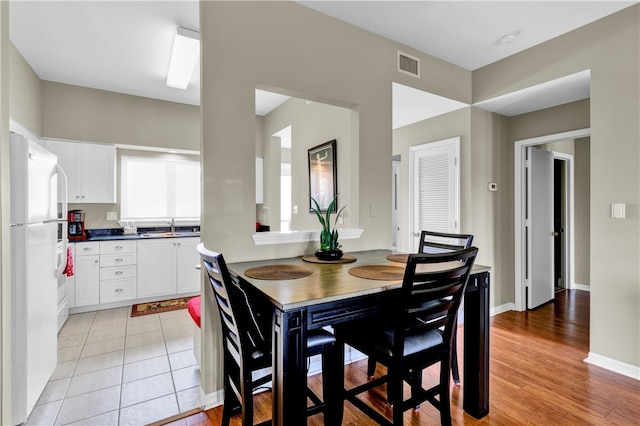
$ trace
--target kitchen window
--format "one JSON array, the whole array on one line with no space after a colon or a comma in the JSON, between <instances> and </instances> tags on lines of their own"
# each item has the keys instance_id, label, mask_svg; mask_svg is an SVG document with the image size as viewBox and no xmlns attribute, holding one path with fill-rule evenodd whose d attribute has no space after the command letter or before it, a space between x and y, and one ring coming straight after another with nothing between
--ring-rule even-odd
<instances>
[{"instance_id":1,"label":"kitchen window","mask_svg":"<svg viewBox=\"0 0 640 426\"><path fill-rule=\"evenodd\" d=\"M138 223L144 222L150 224L154 222L163 223L168 219L173 218L185 224L199 223L200 215L200 201L201 173L199 160L173 159L150 157L128 156L122 155L121 160L121 221L125 222L130 221Z\"/></svg>"}]
</instances>

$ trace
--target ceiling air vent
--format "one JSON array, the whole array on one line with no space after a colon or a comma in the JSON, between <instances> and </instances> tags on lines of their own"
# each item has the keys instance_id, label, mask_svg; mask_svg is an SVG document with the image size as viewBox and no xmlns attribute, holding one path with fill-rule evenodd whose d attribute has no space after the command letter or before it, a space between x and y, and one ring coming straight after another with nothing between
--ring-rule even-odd
<instances>
[{"instance_id":1,"label":"ceiling air vent","mask_svg":"<svg viewBox=\"0 0 640 426\"><path fill-rule=\"evenodd\" d=\"M411 75L418 78L420 77L420 63L418 58L409 55L398 50L398 71L407 74Z\"/></svg>"}]
</instances>

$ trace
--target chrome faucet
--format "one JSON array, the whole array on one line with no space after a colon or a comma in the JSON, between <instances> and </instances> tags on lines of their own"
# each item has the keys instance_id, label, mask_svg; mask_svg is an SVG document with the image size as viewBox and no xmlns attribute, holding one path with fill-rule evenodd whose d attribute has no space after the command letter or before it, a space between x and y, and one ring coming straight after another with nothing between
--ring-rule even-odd
<instances>
[{"instance_id":1,"label":"chrome faucet","mask_svg":"<svg viewBox=\"0 0 640 426\"><path fill-rule=\"evenodd\" d=\"M170 223L170 230L172 234L175 234L175 218L172 217L170 220L169 225Z\"/></svg>"}]
</instances>

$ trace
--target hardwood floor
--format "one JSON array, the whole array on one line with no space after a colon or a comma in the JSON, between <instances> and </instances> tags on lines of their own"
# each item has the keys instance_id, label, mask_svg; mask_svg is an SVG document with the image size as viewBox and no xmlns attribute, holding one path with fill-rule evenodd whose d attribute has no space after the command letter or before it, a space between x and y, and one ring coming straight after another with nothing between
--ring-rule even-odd
<instances>
[{"instance_id":1,"label":"hardwood floor","mask_svg":"<svg viewBox=\"0 0 640 426\"><path fill-rule=\"evenodd\" d=\"M475 419L462 410L462 388L454 387L452 391L452 409L453 425L640 425L640 381L617 374L583 362L588 353L589 331L589 292L571 290L557 293L555 301L531 312L508 312L492 317L490 340L490 414L482 419ZM220 424L222 406L164 424L175 426L207 426ZM406 412L404 425L439 425L439 414L429 403L424 403L418 413ZM376 424L347 402L342 426L366 426ZM345 366L345 384L349 386L366 379L366 360ZM256 421L270 418L270 392L264 392L256 397ZM384 398L385 390L367 396L370 403L384 411L387 407ZM309 383L314 389L321 390L321 375L310 377ZM425 371L424 383L437 377L437 367ZM322 414L309 418L308 425L323 425ZM232 425L240 424L240 418L233 418Z\"/></svg>"}]
</instances>

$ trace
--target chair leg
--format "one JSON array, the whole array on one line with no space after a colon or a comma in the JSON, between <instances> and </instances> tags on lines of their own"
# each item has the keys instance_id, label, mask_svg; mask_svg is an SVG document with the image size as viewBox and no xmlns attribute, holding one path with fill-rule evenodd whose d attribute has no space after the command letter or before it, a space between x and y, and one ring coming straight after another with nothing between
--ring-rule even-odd
<instances>
[{"instance_id":1,"label":"chair leg","mask_svg":"<svg viewBox=\"0 0 640 426\"><path fill-rule=\"evenodd\" d=\"M455 387L460 385L460 379L458 362L457 349L457 319L456 321L453 332L452 341L452 352L451 371Z\"/></svg>"},{"instance_id":2,"label":"chair leg","mask_svg":"<svg viewBox=\"0 0 640 426\"><path fill-rule=\"evenodd\" d=\"M446 359L441 362L439 393L441 425L444 426L450 426L452 421L451 418L450 389L450 373L449 371L451 367L451 354L449 354L448 363Z\"/></svg>"},{"instance_id":3,"label":"chair leg","mask_svg":"<svg viewBox=\"0 0 640 426\"><path fill-rule=\"evenodd\" d=\"M253 423L254 412L253 407L254 409L253 402L253 390L251 389L251 385L249 385L249 389L245 388L244 394L242 396L242 426L253 426L254 422Z\"/></svg>"},{"instance_id":4,"label":"chair leg","mask_svg":"<svg viewBox=\"0 0 640 426\"><path fill-rule=\"evenodd\" d=\"M368 358L367 372L367 376L368 380L372 380L374 376L376 368L377 363L375 359L371 357Z\"/></svg>"},{"instance_id":5,"label":"chair leg","mask_svg":"<svg viewBox=\"0 0 640 426\"><path fill-rule=\"evenodd\" d=\"M410 373L411 397L418 397L418 395L422 389L422 369L413 369ZM418 404L414 407L414 411L420 411L420 404Z\"/></svg>"},{"instance_id":6,"label":"chair leg","mask_svg":"<svg viewBox=\"0 0 640 426\"><path fill-rule=\"evenodd\" d=\"M392 417L393 425L403 425L403 393L402 389L403 385L403 376L401 371L390 371L388 372L389 376L389 380L387 384L387 391L389 402L392 406Z\"/></svg>"},{"instance_id":7,"label":"chair leg","mask_svg":"<svg viewBox=\"0 0 640 426\"><path fill-rule=\"evenodd\" d=\"M388 403L394 406L394 413L396 405L401 410L403 398L402 390L403 384L403 374L402 369L391 365L387 366L388 381L387 382L387 395Z\"/></svg>"},{"instance_id":8,"label":"chair leg","mask_svg":"<svg viewBox=\"0 0 640 426\"><path fill-rule=\"evenodd\" d=\"M238 400L234 392L230 383L231 379L229 376L225 376L224 383L224 399L221 426L229 426L230 420L236 410L241 407L241 403Z\"/></svg>"}]
</instances>

